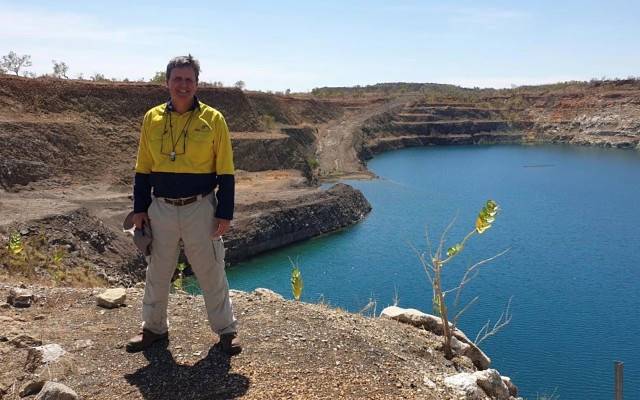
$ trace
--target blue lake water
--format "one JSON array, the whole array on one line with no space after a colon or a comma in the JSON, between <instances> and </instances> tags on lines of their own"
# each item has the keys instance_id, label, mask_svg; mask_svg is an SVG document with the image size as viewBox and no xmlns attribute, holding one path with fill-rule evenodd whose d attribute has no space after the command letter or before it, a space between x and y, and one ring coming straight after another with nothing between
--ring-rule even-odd
<instances>
[{"instance_id":1,"label":"blue lake water","mask_svg":"<svg viewBox=\"0 0 640 400\"><path fill-rule=\"evenodd\" d=\"M619 360L625 363L625 398L640 400L640 152L565 146L469 146L407 149L383 154L370 161L369 168L381 177L377 180L346 182L362 190L374 209L362 223L341 232L310 240L253 259L228 270L231 288L247 290L265 286L291 298L289 257L298 259L305 283L302 301L315 302L322 298L335 306L358 312L373 298L377 303L377 312L392 303L396 292L401 306L431 311L431 289L412 246L426 250L425 229L429 230L432 241L436 242L445 226L457 215L456 223L450 234L450 245L472 229L478 211L487 199L495 199L502 209L493 227L483 235L474 236L462 254L445 269L446 286L453 287L467 266L507 248L511 251L482 269L478 277L465 288L464 300L480 295L479 301L462 317L459 326L472 338L489 317L495 321L511 296L513 320L507 328L480 345L493 360L492 366L511 377L520 389L521 395L530 399L554 392L562 399L610 399L613 395L613 361Z\"/></svg>"}]
</instances>

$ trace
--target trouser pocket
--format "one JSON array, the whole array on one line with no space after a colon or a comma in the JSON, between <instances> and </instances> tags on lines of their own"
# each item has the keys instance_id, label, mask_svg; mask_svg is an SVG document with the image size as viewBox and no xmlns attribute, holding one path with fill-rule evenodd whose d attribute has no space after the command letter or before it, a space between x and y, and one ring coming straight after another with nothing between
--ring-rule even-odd
<instances>
[{"instance_id":1,"label":"trouser pocket","mask_svg":"<svg viewBox=\"0 0 640 400\"><path fill-rule=\"evenodd\" d=\"M216 263L221 264L224 268L224 263L225 251L223 239L220 237L221 238L213 239L212 241L214 254Z\"/></svg>"}]
</instances>

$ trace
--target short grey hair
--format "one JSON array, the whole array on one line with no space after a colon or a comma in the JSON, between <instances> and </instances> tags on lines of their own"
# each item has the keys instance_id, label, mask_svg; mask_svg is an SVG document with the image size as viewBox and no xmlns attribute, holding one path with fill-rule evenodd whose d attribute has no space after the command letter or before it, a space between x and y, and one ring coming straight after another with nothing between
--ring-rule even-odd
<instances>
[{"instance_id":1,"label":"short grey hair","mask_svg":"<svg viewBox=\"0 0 640 400\"><path fill-rule=\"evenodd\" d=\"M196 83L199 80L200 64L198 60L194 58L190 53L186 56L179 56L174 58L170 60L166 68L166 80L168 81L171 75L171 71L175 68L187 67L191 67L194 71L196 79Z\"/></svg>"}]
</instances>

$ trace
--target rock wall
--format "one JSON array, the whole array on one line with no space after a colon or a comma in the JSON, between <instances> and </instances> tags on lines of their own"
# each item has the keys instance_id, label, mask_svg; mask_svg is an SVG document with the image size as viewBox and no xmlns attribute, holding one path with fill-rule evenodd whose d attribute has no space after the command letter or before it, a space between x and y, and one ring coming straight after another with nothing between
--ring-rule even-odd
<instances>
[{"instance_id":1,"label":"rock wall","mask_svg":"<svg viewBox=\"0 0 640 400\"><path fill-rule=\"evenodd\" d=\"M497 91L493 94L480 94L471 101L429 102L425 100L414 101L375 116L366 121L361 130L361 138L357 149L363 161L383 151L413 146L463 144L540 142L640 149L640 82L636 80L565 84L527 87Z\"/></svg>"},{"instance_id":2,"label":"rock wall","mask_svg":"<svg viewBox=\"0 0 640 400\"><path fill-rule=\"evenodd\" d=\"M117 125L132 123L138 128L146 111L151 108L168 100L168 93L165 85L145 83L120 83L110 82L102 83L53 79L30 79L0 75L0 114L13 115L19 120L29 115L45 122L51 114L65 114L82 115L84 124ZM221 111L224 115L231 131L252 131L261 130L262 125L259 116L241 90L228 88L199 87L198 98L205 103Z\"/></svg>"},{"instance_id":3,"label":"rock wall","mask_svg":"<svg viewBox=\"0 0 640 400\"><path fill-rule=\"evenodd\" d=\"M106 179L112 184L131 184L141 121L144 114L148 109L167 100L168 94L164 85L144 83L106 83L53 79L31 79L0 75L0 139L5 145L0 148L0 188L15 191L32 182L55 180L67 182L81 181L88 183ZM238 168L253 171L294 168L302 171L308 177L312 178L316 128L298 124L321 123L339 115L343 109L334 103L308 99L243 91L227 88L200 87L198 93L200 100L222 111L232 132L242 134L232 139ZM280 125L286 125L276 133L265 132L265 119L269 115Z\"/></svg>"},{"instance_id":4,"label":"rock wall","mask_svg":"<svg viewBox=\"0 0 640 400\"><path fill-rule=\"evenodd\" d=\"M554 99L552 107L541 105L540 101L535 103L527 110L533 122L531 131L538 140L547 142L622 148L640 148L640 89L636 91L631 90L626 93L596 93L589 96L567 96Z\"/></svg>"},{"instance_id":5,"label":"rock wall","mask_svg":"<svg viewBox=\"0 0 640 400\"><path fill-rule=\"evenodd\" d=\"M328 190L315 193L296 200L295 202L275 201L268 204L255 204L261 210L234 220L234 228L226 238L227 262L233 264L251 257L260 253L347 227L360 221L370 212L371 207L369 203L361 192L345 184L337 184Z\"/></svg>"},{"instance_id":6,"label":"rock wall","mask_svg":"<svg viewBox=\"0 0 640 400\"><path fill-rule=\"evenodd\" d=\"M342 107L334 103L325 101L321 101L311 98L296 98L288 96L275 95L258 92L248 92L246 95L250 103L257 113L263 116L268 116L273 118L275 122L288 125L297 125L307 123L315 124L324 122L336 118L342 114Z\"/></svg>"},{"instance_id":7,"label":"rock wall","mask_svg":"<svg viewBox=\"0 0 640 400\"><path fill-rule=\"evenodd\" d=\"M366 160L381 152L408 147L438 145L478 144L497 143L521 143L525 138L524 130L533 124L526 122L515 122L507 120L500 109L474 107L467 104L433 104L422 102L416 102L397 107L382 114L377 115L364 122L361 131L362 138L357 150L361 159Z\"/></svg>"},{"instance_id":8,"label":"rock wall","mask_svg":"<svg viewBox=\"0 0 640 400\"><path fill-rule=\"evenodd\" d=\"M312 176L313 164L316 148L316 135L317 129L313 127L301 127L299 128L283 128L280 135L274 135L270 138L246 136L234 136L232 143L234 151L234 160L236 168L248 171L260 171L282 169L297 169L302 171L308 178Z\"/></svg>"}]
</instances>

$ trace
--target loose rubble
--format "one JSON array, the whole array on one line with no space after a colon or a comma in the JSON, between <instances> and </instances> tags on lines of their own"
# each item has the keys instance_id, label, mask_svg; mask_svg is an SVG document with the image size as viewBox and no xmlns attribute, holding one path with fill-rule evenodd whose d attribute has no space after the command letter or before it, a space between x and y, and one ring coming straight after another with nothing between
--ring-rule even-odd
<instances>
[{"instance_id":1,"label":"loose rubble","mask_svg":"<svg viewBox=\"0 0 640 400\"><path fill-rule=\"evenodd\" d=\"M268 289L257 289L251 293L232 290L233 302L240 325L240 333L246 351L230 360L215 349L217 338L208 327L203 299L199 296L172 294L169 302L170 342L133 356L124 351L125 342L138 331L143 289L125 289L131 306L102 310L96 307L96 295L105 290L32 287L32 292L40 299L34 308L0 310L0 357L7 362L0 363L0 395L21 393L43 399L74 399L80 397L90 399L201 398L203 392L219 398L263 399L268 398L331 399L407 399L452 400L483 398L504 399L505 390L512 397L516 392L509 390L509 379L490 369L481 376L465 355L446 361L440 348L441 338L433 333L386 318L369 318L320 305L291 301ZM0 297L12 289L0 282ZM54 382L65 385L69 390L53 385Z\"/></svg>"}]
</instances>

